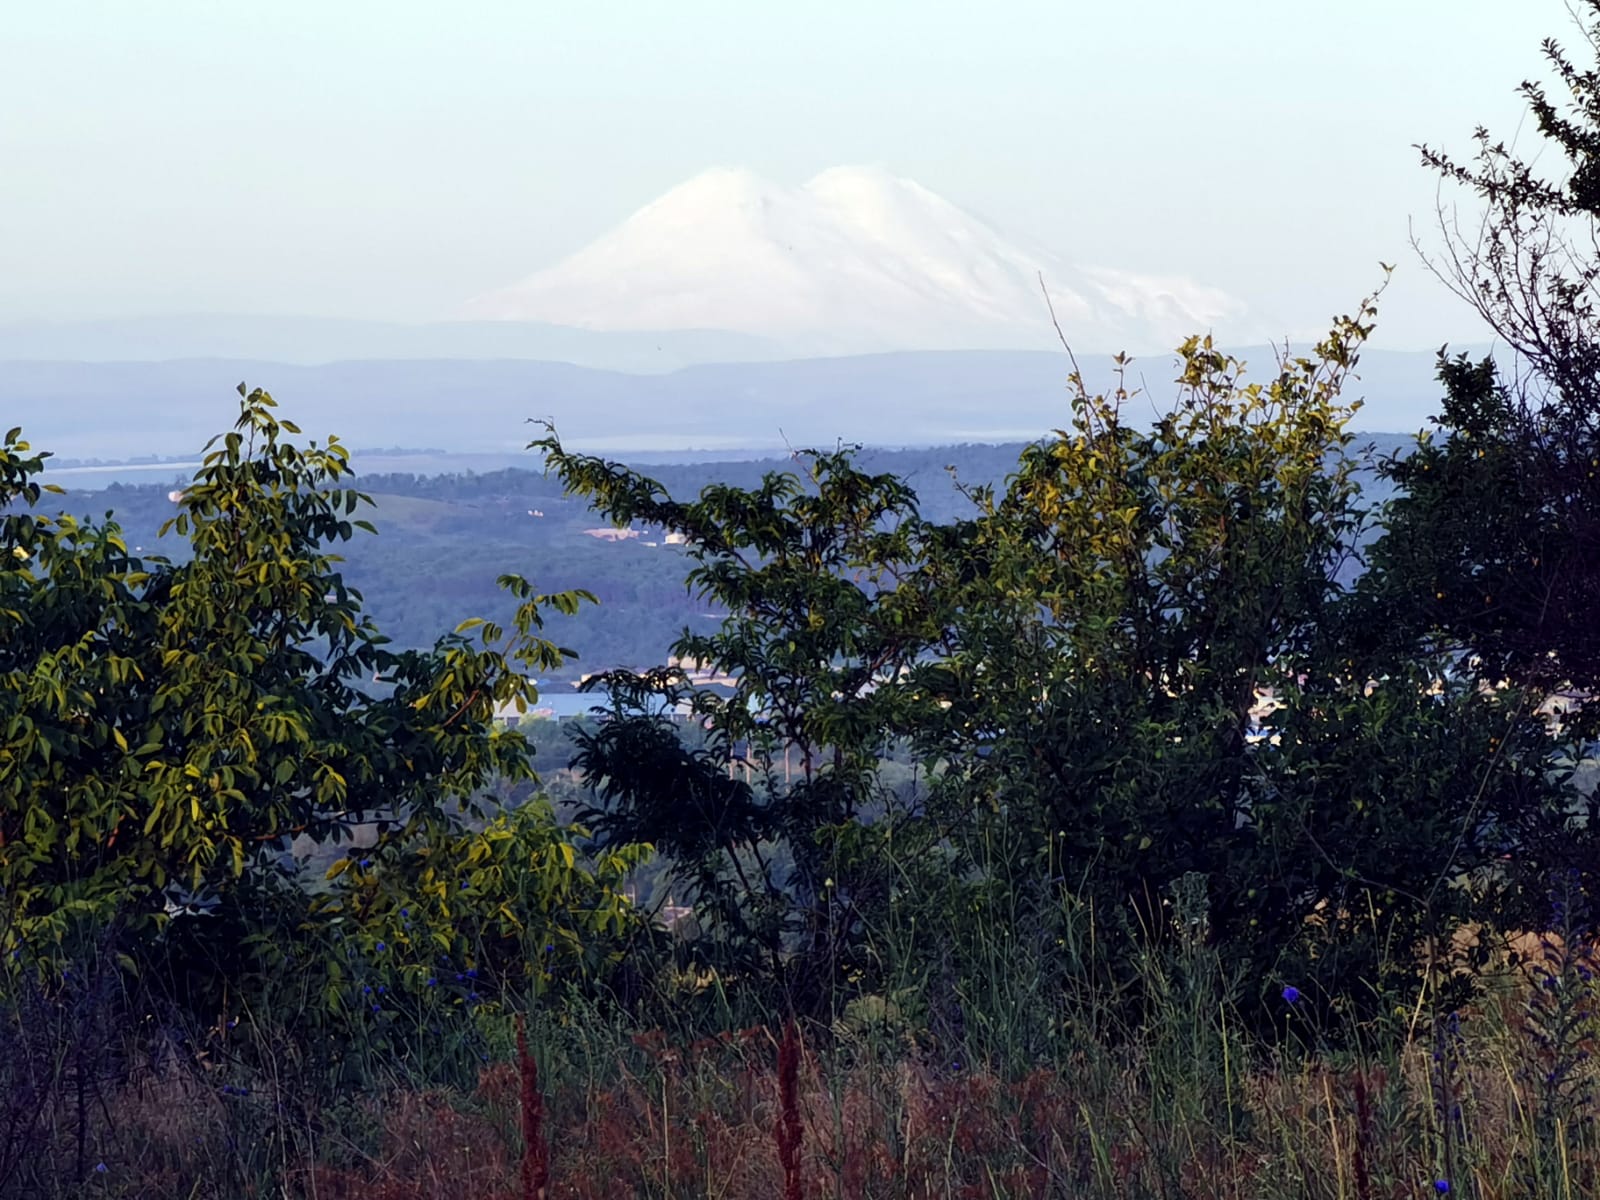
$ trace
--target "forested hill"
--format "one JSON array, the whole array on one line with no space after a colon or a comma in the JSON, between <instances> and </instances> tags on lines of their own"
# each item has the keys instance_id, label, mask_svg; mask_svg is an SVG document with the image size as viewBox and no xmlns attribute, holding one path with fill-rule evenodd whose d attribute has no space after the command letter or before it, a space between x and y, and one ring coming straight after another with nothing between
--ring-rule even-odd
<instances>
[{"instance_id":1,"label":"forested hill","mask_svg":"<svg viewBox=\"0 0 1600 1200\"><path fill-rule=\"evenodd\" d=\"M360 474L355 483L376 501L377 537L360 533L344 548L349 582L361 590L376 621L397 647L423 647L467 617L505 618L514 607L496 585L501 574L520 573L543 592L583 587L602 602L572 618L552 617L551 637L580 655L565 673L570 677L611 666L645 667L659 662L684 626L705 626L722 618L685 590L688 563L681 547L667 545L660 529L636 526L636 535L614 540L592 533L610 528L583 501L564 497L559 482L532 468L456 474ZM924 516L944 522L972 511L959 487L997 483L1015 468L1022 443L901 450L865 449L857 459L865 470L898 474L917 491ZM101 491L69 491L61 506L78 516L115 515L131 548L177 556L188 547L168 538L158 544L157 530L174 513L171 484L115 484ZM643 469L676 497L691 497L713 482L752 487L767 472L787 467L783 459L651 465ZM1363 434L1355 443L1383 456L1409 446L1409 437ZM1373 476L1363 475L1370 496L1379 499Z\"/></svg>"}]
</instances>

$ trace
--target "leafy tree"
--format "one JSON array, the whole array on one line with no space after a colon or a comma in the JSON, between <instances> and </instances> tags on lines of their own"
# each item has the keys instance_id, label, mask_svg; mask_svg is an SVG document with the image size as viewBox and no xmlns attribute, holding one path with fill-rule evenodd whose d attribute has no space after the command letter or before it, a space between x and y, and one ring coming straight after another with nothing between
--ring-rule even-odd
<instances>
[{"instance_id":1,"label":"leafy tree","mask_svg":"<svg viewBox=\"0 0 1600 1200\"><path fill-rule=\"evenodd\" d=\"M1554 40L1545 41L1544 54L1558 81L1556 100L1541 82L1525 82L1521 87L1545 144L1559 152L1562 167L1551 172L1479 127L1475 157L1465 164L1424 145L1422 160L1445 180L1474 195L1482 211L1466 224L1441 211L1442 252L1430 262L1437 274L1473 307L1518 359L1514 378L1502 381L1494 364L1441 356L1440 375L1446 391L1441 439L1424 441L1410 458L1390 464L1390 475L1407 493L1389 514L1390 535L1379 559L1397 629L1426 629L1475 656L1485 677L1592 693L1600 683L1600 633L1591 617L1600 602L1600 322L1595 289L1600 270L1595 238L1600 206L1600 68L1578 66ZM1587 41L1600 47L1600 2L1585 0Z\"/></svg>"},{"instance_id":2,"label":"leafy tree","mask_svg":"<svg viewBox=\"0 0 1600 1200\"><path fill-rule=\"evenodd\" d=\"M617 873L602 875L598 905L568 836L545 821L520 820L476 834L477 799L490 780L532 778L525 741L491 721L495 706L536 700L529 674L558 665L566 652L540 636L545 608L572 612L585 593L538 594L517 576L501 581L520 605L509 630L470 621L425 652L391 653L329 549L369 526L354 515L367 498L348 487L347 453L337 440L297 447L268 394L242 388L239 423L213 443L168 526L188 544L184 561L130 555L116 527L42 512L42 459L13 429L0 455L0 946L43 957L71 950L75 939L121 929L126 945L150 949L185 912L208 911L219 936L198 938L237 960L252 921L250 906L296 870L293 845L339 845L360 829L377 840L359 856L410 881L413 905L450 915L438 889L477 873L512 840L521 862L552 871L535 896L558 925L568 897L581 891L594 920L610 923L620 910L605 897ZM340 884L323 911L360 911L364 887ZM521 920L498 894L489 906L506 921Z\"/></svg>"},{"instance_id":3,"label":"leafy tree","mask_svg":"<svg viewBox=\"0 0 1600 1200\"><path fill-rule=\"evenodd\" d=\"M957 594L952 652L920 668L914 681L945 705L927 748L953 765L945 779L960 807L1000 811L1017 852L1035 860L1038 871L1108 899L1107 915L1132 901L1153 916L1172 881L1193 870L1210 876L1217 927L1224 930L1247 918L1236 857L1253 837L1251 776L1260 770L1251 714L1265 688L1283 692L1318 661L1321 628L1338 594L1337 573L1363 527L1345 422L1353 408L1339 394L1369 328L1370 308L1342 321L1314 357L1289 361L1266 383L1244 383L1241 364L1195 338L1182 347L1178 402L1147 430L1126 421L1127 391L1092 396L1076 378L1071 427L1028 449L1002 492L980 490L981 516L951 528L928 566L934 585Z\"/></svg>"},{"instance_id":4,"label":"leafy tree","mask_svg":"<svg viewBox=\"0 0 1600 1200\"><path fill-rule=\"evenodd\" d=\"M684 535L692 564L686 586L728 616L713 633L685 630L672 648L673 663L642 675L618 671L600 680L618 702L615 718L581 738L576 761L604 802L590 819L609 843L650 842L676 862L679 882L700 905L725 964L749 971L765 964L799 1005L813 1005L860 962L853 958L870 911L887 900L889 884L880 842L893 834L877 772L886 742L904 723L905 694L889 686L936 634L925 593L908 585L920 557L916 496L903 480L857 470L848 449L797 454L801 472L769 471L754 489L713 483L693 501L674 501L656 481L616 463L569 453L552 431L534 444L569 491L585 497L618 526L637 520ZM709 735L698 749L685 746L673 723L675 715L704 723ZM727 681L721 691L696 672Z\"/></svg>"},{"instance_id":5,"label":"leafy tree","mask_svg":"<svg viewBox=\"0 0 1600 1200\"><path fill-rule=\"evenodd\" d=\"M1231 956L1269 981L1284 980L1349 1013L1382 1013L1384 998L1416 997L1419 984L1446 1010L1477 982L1452 970L1464 961L1480 969L1502 948L1494 936L1543 920L1547 868L1587 842L1572 820L1572 773L1524 693L1481 689L1474 679L1440 672L1437 657L1416 654L1391 657L1378 679L1317 664L1284 692L1285 706L1268 716L1254 760L1243 781L1249 808L1225 878L1219 934ZM1458 946L1451 939L1468 926L1478 935Z\"/></svg>"},{"instance_id":6,"label":"leafy tree","mask_svg":"<svg viewBox=\"0 0 1600 1200\"><path fill-rule=\"evenodd\" d=\"M1581 799L1563 786L1573 762L1547 736L1522 737L1516 732L1551 693L1565 693L1570 708L1557 731L1579 746L1594 733L1600 710L1588 700L1600 686L1600 634L1592 617L1600 602L1600 317L1595 307L1596 219L1600 214L1600 69L1580 66L1552 39L1543 52L1558 81L1556 100L1542 83L1521 86L1545 145L1560 152L1554 171L1479 128L1473 160L1464 163L1424 145L1424 164L1474 197L1480 210L1468 223L1441 209L1442 252L1428 261L1440 278L1473 307L1516 357L1508 378L1493 358L1440 355L1439 376L1444 395L1437 432L1419 434L1415 448L1382 466L1398 492L1384 510L1384 532L1369 552L1370 567L1346 611L1345 645L1366 672L1406 655L1427 665L1448 694L1465 688L1494 697L1503 724L1480 785L1457 793L1473 797L1463 838L1510 839L1515 848L1490 876L1501 894L1503 923L1547 927L1550 917L1542 898L1553 870L1591 897L1598 895L1594 848L1600 813L1593 792ZM1585 0L1590 47L1600 46L1600 4ZM1530 777L1546 772L1544 788Z\"/></svg>"},{"instance_id":7,"label":"leafy tree","mask_svg":"<svg viewBox=\"0 0 1600 1200\"><path fill-rule=\"evenodd\" d=\"M1352 626L1352 645L1387 649L1406 645L1427 646L1453 667L1490 682L1511 681L1544 692L1592 688L1600 678L1600 641L1591 618L1600 600L1600 577L1594 558L1600 554L1600 493L1592 481L1600 467L1552 450L1538 430L1543 417L1516 399L1489 358L1475 363L1459 356L1440 359L1439 376L1445 391L1440 436L1421 435L1411 453L1388 460L1382 468L1399 490L1386 507L1384 535L1371 547Z\"/></svg>"},{"instance_id":8,"label":"leafy tree","mask_svg":"<svg viewBox=\"0 0 1600 1200\"><path fill-rule=\"evenodd\" d=\"M1547 777L1548 738L1528 711L1455 683L1440 694L1432 661L1398 644L1381 665L1357 661L1345 641L1347 592L1341 580L1367 531L1347 424L1357 405L1342 398L1375 314L1372 304L1339 321L1313 355L1284 361L1264 383L1245 382L1242 364L1195 338L1182 348L1177 402L1144 430L1125 421L1126 391L1096 397L1077 384L1071 427L1027 450L1002 491L979 489L980 516L939 531L925 561L927 586L947 597L937 610L954 614L946 651L920 662L905 685L939 701L917 734L928 755L944 763L940 813L978 871L1052 886L1096 903L1102 924L1139 940L1168 927L1173 890L1185 877L1205 879L1208 935L1259 980L1317 978L1330 993L1371 1000L1383 969L1412 977L1420 960L1400 951L1503 902L1502 856L1565 823L1560 784ZM1520 753L1491 754L1492 739Z\"/></svg>"},{"instance_id":9,"label":"leafy tree","mask_svg":"<svg viewBox=\"0 0 1600 1200\"><path fill-rule=\"evenodd\" d=\"M397 839L334 864L332 887L310 899L307 918L315 928L338 934L368 968L362 981L335 954L324 963L321 977L323 1008L333 1014L370 1006L370 995L357 986L382 978L391 992L421 996L459 974L471 982L457 990L490 998L544 993L557 983L580 985L608 976L632 943L647 936L623 893L631 875L648 858L649 848L633 844L616 847L584 862L588 831L580 826L559 824L548 803L533 802L430 838Z\"/></svg>"}]
</instances>

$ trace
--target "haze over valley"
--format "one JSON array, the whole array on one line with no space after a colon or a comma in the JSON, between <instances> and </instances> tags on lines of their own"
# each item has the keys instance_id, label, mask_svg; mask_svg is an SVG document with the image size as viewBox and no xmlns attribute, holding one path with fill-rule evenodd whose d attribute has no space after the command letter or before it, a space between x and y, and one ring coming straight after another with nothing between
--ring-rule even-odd
<instances>
[{"instance_id":1,"label":"haze over valley","mask_svg":"<svg viewBox=\"0 0 1600 1200\"><path fill-rule=\"evenodd\" d=\"M1281 353L1284 331L1235 296L1180 274L1127 271L1083 251L1067 256L1016 239L914 180L874 167L838 167L786 188L743 168L709 168L666 192L574 254L460 305L449 320L415 323L306 317L185 316L0 323L0 407L64 459L184 458L226 421L236 381L268 388L314 432L337 432L352 445L440 449L452 454L507 453L525 443L528 418L551 418L573 445L600 451L725 453L847 441L891 446L1026 440L1064 423L1071 347L1091 389L1115 387L1112 353L1133 353L1129 382L1146 393L1129 408L1133 419L1172 398L1173 347L1190 334L1212 335L1266 376ZM1415 431L1435 412L1432 352L1367 351L1357 389L1367 402L1362 429Z\"/></svg>"}]
</instances>

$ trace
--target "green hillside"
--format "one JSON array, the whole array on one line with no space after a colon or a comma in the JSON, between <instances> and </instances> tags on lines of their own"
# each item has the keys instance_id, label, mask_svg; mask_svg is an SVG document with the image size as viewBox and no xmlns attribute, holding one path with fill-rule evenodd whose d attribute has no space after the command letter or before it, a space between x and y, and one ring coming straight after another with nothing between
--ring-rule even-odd
<instances>
[{"instance_id":1,"label":"green hillside","mask_svg":"<svg viewBox=\"0 0 1600 1200\"><path fill-rule=\"evenodd\" d=\"M684 627L707 629L722 615L685 590L682 549L666 545L661 530L640 526L638 536L610 542L586 532L609 527L584 501L564 496L559 482L532 468L476 473L358 475L356 484L374 498L377 536L358 536L343 548L348 582L362 592L381 629L400 647L421 647L471 615L503 620L513 607L496 582L506 572L520 573L544 590L585 588L601 602L557 623L551 634L579 656L556 674L561 679L616 666L644 668L659 662ZM922 515L942 523L972 514L972 503L957 486L996 485L1015 469L1022 443L861 452L863 470L894 472L917 491ZM69 492L62 506L79 515L112 512L132 545L180 556L182 542L158 543L157 530L174 511L170 483L113 486L101 492ZM754 488L764 473L788 465L771 459L652 465L639 468L675 496L693 496L712 483ZM1361 435L1356 442L1381 456L1405 449L1408 440L1392 435ZM1362 475L1370 503L1386 495L1386 487L1369 472Z\"/></svg>"}]
</instances>

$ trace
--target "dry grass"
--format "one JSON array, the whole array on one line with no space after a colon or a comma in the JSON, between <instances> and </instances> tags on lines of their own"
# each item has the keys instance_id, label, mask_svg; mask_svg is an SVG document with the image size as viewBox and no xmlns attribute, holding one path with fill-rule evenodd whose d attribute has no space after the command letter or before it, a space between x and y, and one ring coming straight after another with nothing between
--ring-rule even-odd
<instances>
[{"instance_id":1,"label":"dry grass","mask_svg":"<svg viewBox=\"0 0 1600 1200\"><path fill-rule=\"evenodd\" d=\"M1518 1066L1518 1026L1486 1011L1463 1022L1464 1059L1448 1067L1461 1113L1455 1133L1444 1132L1438 1110L1440 1066L1420 1043L1390 1065L1327 1066L1314 1060L1242 1073L1211 1104L1175 1105L1140 1049L1086 1052L1081 1060L1007 1080L982 1070L956 1072L909 1060L845 1062L837 1049L824 1056L802 1045L793 1065L800 1143L791 1195L820 1198L1168 1197L1220 1200L1297 1197L1372 1200L1429 1194L1449 1164L1454 1194L1492 1199L1600 1195L1600 1144L1591 1128L1569 1129L1541 1164L1533 1090ZM636 1196L768 1200L786 1195L777 1034L752 1030L682 1048L646 1036L611 1084L596 1088L557 1087L543 1098L550 1143L550 1197L597 1200ZM340 1129L326 1128L280 1176L292 1195L331 1200L511 1200L532 1194L523 1171L523 1076L508 1063L487 1066L472 1093L396 1092L359 1100L353 1125L371 1124L365 1150ZM257 1194L193 1188L205 1165L184 1148L222 1148L235 1113L176 1073L114 1097L113 1114L121 1145L144 1144L147 1154L115 1162L95 1194L127 1196Z\"/></svg>"},{"instance_id":2,"label":"dry grass","mask_svg":"<svg viewBox=\"0 0 1600 1200\"><path fill-rule=\"evenodd\" d=\"M16 1195L123 1198L304 1197L320 1200L620 1200L631 1197L737 1200L999 1200L1011 1197L1194 1200L1387 1200L1431 1194L1446 1179L1453 1195L1492 1200L1600 1195L1600 1133L1591 1119L1597 1085L1594 1045L1600 989L1590 960L1546 936L1522 948L1542 965L1506 973L1467 1010L1432 1024L1409 1006L1358 1049L1328 1050L1306 1009L1285 1009L1290 1037L1275 1050L1243 1040L1220 993L1150 989L1168 1005L1117 1026L1107 1042L1066 1046L1050 1062L1010 1072L913 1051L904 1031L844 1026L805 1033L757 1026L677 1045L659 1030L631 1036L564 1009L529 1038L508 1020L472 1086L316 1085L296 1079L288 1057L264 1036L247 1057L218 1044L166 1052L75 1106L71 1087L59 1087L39 1122L58 1183ZM385 1078L448 1078L419 1068Z\"/></svg>"}]
</instances>

